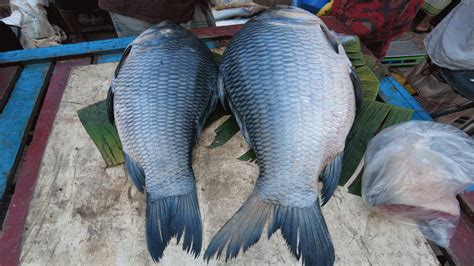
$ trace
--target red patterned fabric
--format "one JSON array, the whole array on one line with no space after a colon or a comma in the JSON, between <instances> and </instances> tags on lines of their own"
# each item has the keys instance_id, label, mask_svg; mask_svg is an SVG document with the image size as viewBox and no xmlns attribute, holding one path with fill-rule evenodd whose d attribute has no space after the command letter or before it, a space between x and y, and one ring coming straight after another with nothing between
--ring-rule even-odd
<instances>
[{"instance_id":1,"label":"red patterned fabric","mask_svg":"<svg viewBox=\"0 0 474 266\"><path fill-rule=\"evenodd\" d=\"M351 28L352 31L359 36L363 43L373 52L375 56L380 58L385 56L390 41L404 32L407 31L416 14L423 4L424 0L334 0L332 10L330 15L338 18Z\"/></svg>"}]
</instances>

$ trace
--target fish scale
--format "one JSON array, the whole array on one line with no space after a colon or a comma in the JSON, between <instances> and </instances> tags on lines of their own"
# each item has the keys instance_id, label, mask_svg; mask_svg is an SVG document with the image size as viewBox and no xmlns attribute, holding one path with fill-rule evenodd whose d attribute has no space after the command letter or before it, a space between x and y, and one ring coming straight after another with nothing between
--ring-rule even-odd
<instances>
[{"instance_id":1,"label":"fish scale","mask_svg":"<svg viewBox=\"0 0 474 266\"><path fill-rule=\"evenodd\" d=\"M109 111L114 119L124 151L126 168L132 181L140 191L145 191L147 196L147 240L149 252L155 261L159 261L171 237L181 237L185 231L182 248L197 255L200 251L202 240L202 229L196 193L195 179L192 167L192 149L198 139L206 118L214 108L217 100L216 89L217 67L209 50L198 38L180 26L167 22L163 22L150 28L134 40L125 53L119 65L109 93Z\"/></svg>"},{"instance_id":2,"label":"fish scale","mask_svg":"<svg viewBox=\"0 0 474 266\"><path fill-rule=\"evenodd\" d=\"M248 247L258 241L265 221L272 223L269 236L279 228L296 258L301 257L305 264L331 265L334 261L334 251L324 219L320 213L318 183L318 176L323 184L321 196L324 204L335 190L340 173L345 140L354 120L355 110L354 73L341 45L320 19L306 11L293 7L280 6L268 10L250 21L234 36L224 53L220 71L220 98L225 100L233 112L244 136L255 151L260 171L254 190L242 207L217 234L211 242L204 256L209 259L227 248L226 259L236 257L241 247ZM263 216L254 216L255 209L259 213L270 213ZM234 235L241 235L236 242Z\"/></svg>"}]
</instances>

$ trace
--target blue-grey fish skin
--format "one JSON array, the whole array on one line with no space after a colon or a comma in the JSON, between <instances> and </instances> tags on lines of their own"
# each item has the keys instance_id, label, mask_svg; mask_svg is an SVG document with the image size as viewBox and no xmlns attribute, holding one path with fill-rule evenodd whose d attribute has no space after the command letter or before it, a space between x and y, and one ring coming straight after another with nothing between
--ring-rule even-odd
<instances>
[{"instance_id":1,"label":"blue-grey fish skin","mask_svg":"<svg viewBox=\"0 0 474 266\"><path fill-rule=\"evenodd\" d=\"M203 121L203 117L207 113L213 97L217 73L217 68L209 50L200 40L180 26L163 23L141 34L132 44L132 48L119 71L118 75L113 82L112 89L114 96L114 109L115 121L122 144L124 152L141 165L145 173L146 192L153 198L159 198L187 194L195 187L191 165L193 147Z\"/></svg>"},{"instance_id":2,"label":"blue-grey fish skin","mask_svg":"<svg viewBox=\"0 0 474 266\"><path fill-rule=\"evenodd\" d=\"M220 97L229 105L245 138L255 151L260 171L254 190L247 201L219 231L210 243L204 256L208 260L213 257L225 256L226 260L235 258L241 250L245 251L259 240L266 224L268 238L279 229L292 255L306 265L334 265L335 254L330 235L320 208L318 178L322 181L321 202L326 203L336 189L342 167L342 157L345 141L354 120L356 99L352 82L356 80L349 61L342 47L336 38L316 16L298 8L281 6L266 11L248 22L233 38L224 53L220 71L219 88Z\"/></svg>"},{"instance_id":3,"label":"blue-grey fish skin","mask_svg":"<svg viewBox=\"0 0 474 266\"><path fill-rule=\"evenodd\" d=\"M221 67L222 80L224 92L233 110L240 119L248 140L255 151L260 170L255 190L264 201L285 206L302 207L310 206L318 199L317 178L326 165L343 151L346 137L352 125L355 114L355 98L353 86L349 75L351 66L343 50L339 54L334 48L321 28L324 24L318 17L295 8L276 8L263 14L247 24L236 36L225 51Z\"/></svg>"},{"instance_id":4,"label":"blue-grey fish skin","mask_svg":"<svg viewBox=\"0 0 474 266\"><path fill-rule=\"evenodd\" d=\"M148 29L137 38L126 51L118 67L108 95L109 117L114 119L124 151L126 169L134 185L141 191L145 191L147 196L146 219L147 246L150 254L155 262L159 262L171 238L176 237L178 242L183 241L183 249L197 256L201 252L202 240L202 225L196 191L195 178L192 168L192 151L207 117L214 108L217 101L216 83L217 79L217 67L209 50L198 38L180 26L165 21Z\"/></svg>"}]
</instances>

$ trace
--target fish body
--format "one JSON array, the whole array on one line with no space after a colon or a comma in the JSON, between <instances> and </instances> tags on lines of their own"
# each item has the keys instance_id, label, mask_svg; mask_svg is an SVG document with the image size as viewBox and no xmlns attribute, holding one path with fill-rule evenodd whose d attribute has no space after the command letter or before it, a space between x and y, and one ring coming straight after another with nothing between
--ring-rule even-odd
<instances>
[{"instance_id":1,"label":"fish body","mask_svg":"<svg viewBox=\"0 0 474 266\"><path fill-rule=\"evenodd\" d=\"M192 149L198 139L206 117L214 109L217 98L216 93L217 67L209 50L198 38L180 26L167 22L163 22L148 29L135 39L125 53L118 67L109 92L109 116L114 119L123 148L126 169L134 185L141 191L145 191L147 198L147 240L149 252L155 261L159 261L168 242L174 235L180 240L184 232L183 248L197 255L200 251L202 230L201 221L196 194L195 179L192 167Z\"/></svg>"},{"instance_id":2,"label":"fish body","mask_svg":"<svg viewBox=\"0 0 474 266\"><path fill-rule=\"evenodd\" d=\"M330 32L319 18L299 8L279 6L261 14L247 23L233 38L224 53L221 65L219 82L221 98L230 106L245 138L255 152L260 171L254 190L248 201L242 207L216 235L207 249L205 257L220 256L226 247L226 259L236 257L242 247L244 251L250 246L257 242L265 224L269 223L268 236L280 229L293 255L308 265L331 265L334 261L334 251L326 225L320 211L320 194L317 187L318 179L323 183L321 194L323 205L330 198L337 186L342 166L342 156L346 138L354 121L356 105L355 78L350 62L334 34Z\"/></svg>"}]
</instances>

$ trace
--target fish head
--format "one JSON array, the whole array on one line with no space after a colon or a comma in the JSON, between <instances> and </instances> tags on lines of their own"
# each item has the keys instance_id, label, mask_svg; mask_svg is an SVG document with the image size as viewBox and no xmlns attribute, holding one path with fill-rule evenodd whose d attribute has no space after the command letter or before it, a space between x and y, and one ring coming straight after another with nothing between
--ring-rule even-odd
<instances>
[{"instance_id":1,"label":"fish head","mask_svg":"<svg viewBox=\"0 0 474 266\"><path fill-rule=\"evenodd\" d=\"M257 16L250 21L257 21L274 23L289 24L302 24L307 25L305 24L321 23L321 20L315 15L303 9L292 6L278 5L269 9Z\"/></svg>"},{"instance_id":2,"label":"fish head","mask_svg":"<svg viewBox=\"0 0 474 266\"><path fill-rule=\"evenodd\" d=\"M153 25L146 30L137 37L132 43L133 46L155 46L172 39L178 39L183 38L190 37L192 33L191 33L181 26L172 22L168 21L164 21L157 24Z\"/></svg>"}]
</instances>

